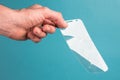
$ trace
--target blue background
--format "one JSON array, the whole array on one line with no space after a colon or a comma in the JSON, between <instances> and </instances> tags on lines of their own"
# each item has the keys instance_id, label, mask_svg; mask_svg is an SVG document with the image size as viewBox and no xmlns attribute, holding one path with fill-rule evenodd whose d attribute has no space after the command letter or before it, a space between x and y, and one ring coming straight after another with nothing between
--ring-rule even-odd
<instances>
[{"instance_id":1,"label":"blue background","mask_svg":"<svg viewBox=\"0 0 120 80\"><path fill-rule=\"evenodd\" d=\"M16 41L0 36L0 80L120 80L120 27L120 0L0 0L0 4L6 5L7 6L11 8L18 9L30 6L31 5L36 3L41 5L46 6L52 9L63 13L64 18L67 20L69 19L80 18L82 19L85 25L93 40L104 59L108 65L109 69L109 71L105 73L100 73L94 74L87 71L85 69L78 61L73 53L71 53L62 36L59 30L57 30L55 34L51 35L48 35L47 38L43 39L43 41L37 44L34 43L30 41L26 41L20 42L21 41Z\"/></svg>"}]
</instances>

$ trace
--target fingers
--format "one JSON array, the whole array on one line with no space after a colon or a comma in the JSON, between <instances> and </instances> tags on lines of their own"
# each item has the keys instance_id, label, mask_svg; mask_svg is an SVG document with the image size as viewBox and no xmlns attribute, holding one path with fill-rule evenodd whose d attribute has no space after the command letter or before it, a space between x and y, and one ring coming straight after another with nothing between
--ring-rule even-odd
<instances>
[{"instance_id":1,"label":"fingers","mask_svg":"<svg viewBox=\"0 0 120 80\"><path fill-rule=\"evenodd\" d=\"M42 31L39 27L35 27L33 30L33 33L40 38L42 38L46 37L46 33Z\"/></svg>"},{"instance_id":2,"label":"fingers","mask_svg":"<svg viewBox=\"0 0 120 80\"><path fill-rule=\"evenodd\" d=\"M33 33L37 36L41 38L42 38L46 37L46 33L50 33L51 34L55 32L55 26L49 25L44 25L42 28L38 27L38 26L33 29Z\"/></svg>"},{"instance_id":3,"label":"fingers","mask_svg":"<svg viewBox=\"0 0 120 80\"><path fill-rule=\"evenodd\" d=\"M46 25L47 24L55 26L55 22L54 24L51 20L45 19L43 23L43 25Z\"/></svg>"},{"instance_id":4,"label":"fingers","mask_svg":"<svg viewBox=\"0 0 120 80\"><path fill-rule=\"evenodd\" d=\"M46 33L50 33L51 34L55 32L55 27L51 25L44 25L42 28L38 27L38 26L33 29L33 30L28 33L28 38L32 40L34 42L39 42L42 38L46 37Z\"/></svg>"},{"instance_id":5,"label":"fingers","mask_svg":"<svg viewBox=\"0 0 120 80\"><path fill-rule=\"evenodd\" d=\"M43 10L43 14L46 19L50 20L54 23L55 23L57 27L62 28L66 28L67 26L67 24L63 18L61 14L61 13L53 11L49 9L44 7Z\"/></svg>"},{"instance_id":6,"label":"fingers","mask_svg":"<svg viewBox=\"0 0 120 80\"><path fill-rule=\"evenodd\" d=\"M35 35L31 32L29 32L27 36L27 37L33 41L34 42L40 42L41 39Z\"/></svg>"},{"instance_id":7,"label":"fingers","mask_svg":"<svg viewBox=\"0 0 120 80\"><path fill-rule=\"evenodd\" d=\"M28 39L29 37L32 41L36 42L39 42L42 38L46 37L46 33L50 33L50 34L55 32L56 28L57 27L62 28L66 28L68 26L63 17L61 13L57 12L56 12L45 7L43 7L40 5L34 4L36 5L34 5L28 8L31 8L27 10L29 14L29 18L27 18L31 21L28 21L32 23L31 24L30 26L34 26L32 27L32 31L28 32ZM43 27L41 28L38 26L35 25L42 25Z\"/></svg>"},{"instance_id":8,"label":"fingers","mask_svg":"<svg viewBox=\"0 0 120 80\"><path fill-rule=\"evenodd\" d=\"M47 35L46 34L46 33L42 31L39 27L35 27L32 31L28 33L28 38L32 40L34 42L38 42Z\"/></svg>"},{"instance_id":9,"label":"fingers","mask_svg":"<svg viewBox=\"0 0 120 80\"><path fill-rule=\"evenodd\" d=\"M42 28L43 31L47 33L50 33L51 34L55 32L55 26L49 25L44 25Z\"/></svg>"}]
</instances>

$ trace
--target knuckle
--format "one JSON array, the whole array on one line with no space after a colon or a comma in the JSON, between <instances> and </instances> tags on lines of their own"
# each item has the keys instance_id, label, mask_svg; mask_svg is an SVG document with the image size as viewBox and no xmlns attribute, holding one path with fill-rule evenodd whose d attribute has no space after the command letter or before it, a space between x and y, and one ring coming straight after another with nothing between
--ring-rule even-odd
<instances>
[{"instance_id":1,"label":"knuckle","mask_svg":"<svg viewBox=\"0 0 120 80\"><path fill-rule=\"evenodd\" d=\"M38 27L34 27L33 30L34 33L36 33L38 29Z\"/></svg>"},{"instance_id":2,"label":"knuckle","mask_svg":"<svg viewBox=\"0 0 120 80\"><path fill-rule=\"evenodd\" d=\"M54 33L56 30L57 29L53 27L52 32Z\"/></svg>"},{"instance_id":3,"label":"knuckle","mask_svg":"<svg viewBox=\"0 0 120 80\"><path fill-rule=\"evenodd\" d=\"M34 35L35 34L37 34L37 31L35 27L33 30Z\"/></svg>"},{"instance_id":4,"label":"knuckle","mask_svg":"<svg viewBox=\"0 0 120 80\"><path fill-rule=\"evenodd\" d=\"M26 11L28 9L25 8L21 8L23 9L16 10L21 13Z\"/></svg>"},{"instance_id":5,"label":"knuckle","mask_svg":"<svg viewBox=\"0 0 120 80\"><path fill-rule=\"evenodd\" d=\"M57 12L58 17L59 16L62 16L62 13L61 12Z\"/></svg>"},{"instance_id":6,"label":"knuckle","mask_svg":"<svg viewBox=\"0 0 120 80\"><path fill-rule=\"evenodd\" d=\"M46 11L50 9L47 7L42 7L42 9Z\"/></svg>"},{"instance_id":7,"label":"knuckle","mask_svg":"<svg viewBox=\"0 0 120 80\"><path fill-rule=\"evenodd\" d=\"M34 6L39 6L39 4L34 4Z\"/></svg>"},{"instance_id":8,"label":"knuckle","mask_svg":"<svg viewBox=\"0 0 120 80\"><path fill-rule=\"evenodd\" d=\"M52 33L55 33L55 30L53 30Z\"/></svg>"},{"instance_id":9,"label":"knuckle","mask_svg":"<svg viewBox=\"0 0 120 80\"><path fill-rule=\"evenodd\" d=\"M43 7L42 6L38 4L34 4L33 6L37 8L39 7Z\"/></svg>"},{"instance_id":10,"label":"knuckle","mask_svg":"<svg viewBox=\"0 0 120 80\"><path fill-rule=\"evenodd\" d=\"M55 33L55 29L53 29L49 32L52 34Z\"/></svg>"},{"instance_id":11,"label":"knuckle","mask_svg":"<svg viewBox=\"0 0 120 80\"><path fill-rule=\"evenodd\" d=\"M47 37L45 36L47 35L43 33L41 36L41 38Z\"/></svg>"}]
</instances>

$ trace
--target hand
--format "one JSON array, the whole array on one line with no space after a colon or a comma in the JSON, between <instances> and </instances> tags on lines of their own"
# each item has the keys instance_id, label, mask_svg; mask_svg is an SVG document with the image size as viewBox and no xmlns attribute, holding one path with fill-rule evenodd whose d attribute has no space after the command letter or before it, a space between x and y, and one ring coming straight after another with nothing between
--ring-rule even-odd
<instances>
[{"instance_id":1,"label":"hand","mask_svg":"<svg viewBox=\"0 0 120 80\"><path fill-rule=\"evenodd\" d=\"M25 40L30 39L35 42L39 42L42 38L46 37L46 34L49 33L53 33L55 32L55 28L57 27L61 28L65 28L67 27L67 23L64 20L61 14L61 13L53 11L46 7L42 7L42 6L36 4L36 5L31 6L31 7L19 10L14 10L1 5L0 6L0 34L15 40Z\"/></svg>"}]
</instances>

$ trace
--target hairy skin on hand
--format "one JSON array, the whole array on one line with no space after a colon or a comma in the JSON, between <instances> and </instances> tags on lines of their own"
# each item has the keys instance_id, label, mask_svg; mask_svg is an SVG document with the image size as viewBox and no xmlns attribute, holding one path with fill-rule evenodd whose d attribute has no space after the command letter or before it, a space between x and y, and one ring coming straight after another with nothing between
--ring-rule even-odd
<instances>
[{"instance_id":1,"label":"hairy skin on hand","mask_svg":"<svg viewBox=\"0 0 120 80\"><path fill-rule=\"evenodd\" d=\"M42 38L46 37L46 33L53 33L55 32L55 28L57 27L61 28L65 28L67 27L67 23L64 20L61 14L61 13L53 11L46 7L42 7L41 5L37 5L38 4L31 6L31 7L18 10L14 10L1 5L0 6L0 35L3 35L12 39L17 40L23 40L30 39L35 42L39 42Z\"/></svg>"}]
</instances>

